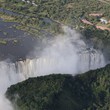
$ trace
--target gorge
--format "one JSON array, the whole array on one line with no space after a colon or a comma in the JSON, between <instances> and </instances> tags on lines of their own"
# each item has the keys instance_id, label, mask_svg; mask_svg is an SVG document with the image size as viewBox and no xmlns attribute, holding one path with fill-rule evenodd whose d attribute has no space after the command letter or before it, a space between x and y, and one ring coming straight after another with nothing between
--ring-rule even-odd
<instances>
[{"instance_id":1,"label":"gorge","mask_svg":"<svg viewBox=\"0 0 110 110\"><path fill-rule=\"evenodd\" d=\"M25 80L29 78L29 77L33 77L42 76L50 74L60 74L58 73L66 74L70 74L74 76L74 75L83 73L87 71L103 67L107 64L105 59L103 53L99 50L94 49L93 46L90 45L85 42L82 35L77 32L66 26L63 27L64 33L54 37L54 39L48 41L48 44L43 50L39 51L39 56L36 55L37 51L36 47L33 51L34 56L36 56L36 58L32 59L27 58L29 57L28 54L26 60L22 61L13 62L9 62L9 60L1 61L0 64L0 108L2 110L13 110L13 109L10 102L5 98L5 95L4 95L8 87L9 87L12 85ZM30 56L32 53L31 51Z\"/></svg>"}]
</instances>

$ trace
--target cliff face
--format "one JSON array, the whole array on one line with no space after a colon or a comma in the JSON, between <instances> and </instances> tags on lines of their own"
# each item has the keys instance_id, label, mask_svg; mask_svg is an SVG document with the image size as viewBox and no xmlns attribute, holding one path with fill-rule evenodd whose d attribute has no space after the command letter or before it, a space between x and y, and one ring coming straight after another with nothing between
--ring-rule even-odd
<instances>
[{"instance_id":1,"label":"cliff face","mask_svg":"<svg viewBox=\"0 0 110 110\"><path fill-rule=\"evenodd\" d=\"M102 110L109 110L110 108L110 65L109 65L104 68L92 71L90 71L84 74L73 77L70 75L59 75L61 74L56 75L52 74L54 75L45 76L34 78L30 78L27 80L22 82L15 85L13 85L9 88L8 89L6 93L6 96L11 100L15 107L15 109L18 108L21 110L97 110L95 109Z\"/></svg>"}]
</instances>

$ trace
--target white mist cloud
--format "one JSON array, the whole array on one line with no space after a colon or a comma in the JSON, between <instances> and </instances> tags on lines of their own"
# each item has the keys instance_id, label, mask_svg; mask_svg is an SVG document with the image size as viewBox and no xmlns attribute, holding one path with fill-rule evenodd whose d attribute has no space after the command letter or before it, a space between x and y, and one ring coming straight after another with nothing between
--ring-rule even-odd
<instances>
[{"instance_id":1,"label":"white mist cloud","mask_svg":"<svg viewBox=\"0 0 110 110\"><path fill-rule=\"evenodd\" d=\"M91 69L94 69L99 68L105 66L105 62L103 54L99 51L89 47L88 46L83 40L83 37L78 33L76 31L69 28L65 26L66 27L63 27L64 30L64 34L59 35L54 38L55 39L50 40L49 45L43 49L39 58L35 60L36 59L29 61L26 62L31 62L28 64L32 66L30 67L35 67L34 71L30 71L33 73L38 76L39 75L40 77L41 73L43 75L47 75L53 73L63 73L75 75L76 74L85 72Z\"/></svg>"},{"instance_id":2,"label":"white mist cloud","mask_svg":"<svg viewBox=\"0 0 110 110\"><path fill-rule=\"evenodd\" d=\"M0 95L0 110L14 110L9 100L7 99L6 98L4 95Z\"/></svg>"}]
</instances>

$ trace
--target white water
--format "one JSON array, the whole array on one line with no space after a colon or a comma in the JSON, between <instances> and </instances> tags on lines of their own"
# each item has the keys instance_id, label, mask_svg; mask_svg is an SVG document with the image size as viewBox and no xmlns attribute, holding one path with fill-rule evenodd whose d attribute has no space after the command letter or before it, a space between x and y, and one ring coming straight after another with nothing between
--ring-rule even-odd
<instances>
[{"instance_id":1,"label":"white water","mask_svg":"<svg viewBox=\"0 0 110 110\"><path fill-rule=\"evenodd\" d=\"M89 70L99 68L105 66L105 62L103 54L98 50L88 47L88 46L82 39L81 35L79 34L67 27L64 27L64 30L65 34L63 35L56 36L55 39L50 41L50 45L46 47L45 48L41 53L40 57L32 60L28 59L25 61L21 61L14 63L12 63L0 62L0 110L13 110L13 109L10 102L5 98L4 94L9 86L16 83L24 80L30 77L34 77L43 75L47 75L53 73L63 73L75 75L75 74L82 73Z\"/></svg>"}]
</instances>

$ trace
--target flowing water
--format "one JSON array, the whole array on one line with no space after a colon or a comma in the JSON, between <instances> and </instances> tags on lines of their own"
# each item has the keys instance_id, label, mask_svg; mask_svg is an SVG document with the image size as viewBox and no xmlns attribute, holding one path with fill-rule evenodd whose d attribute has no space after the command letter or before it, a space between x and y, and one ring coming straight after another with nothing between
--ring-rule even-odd
<instances>
[{"instance_id":1,"label":"flowing water","mask_svg":"<svg viewBox=\"0 0 110 110\"><path fill-rule=\"evenodd\" d=\"M36 58L32 59L27 58L25 61L20 61L13 63L8 63L5 61L0 62L0 110L13 110L13 109L10 102L5 98L4 94L9 86L13 84L15 84L24 80L30 77L35 77L43 75L46 75L54 73L72 74L73 75L81 73L83 73L92 69L95 69L100 68L106 65L105 60L103 54L100 50L97 50L85 43L82 36L80 34L73 30L67 27L63 27L64 31L64 33L65 34L56 36L54 39L50 40L48 46L45 47L40 53L39 57L36 56ZM36 53L35 51L34 54Z\"/></svg>"}]
</instances>

